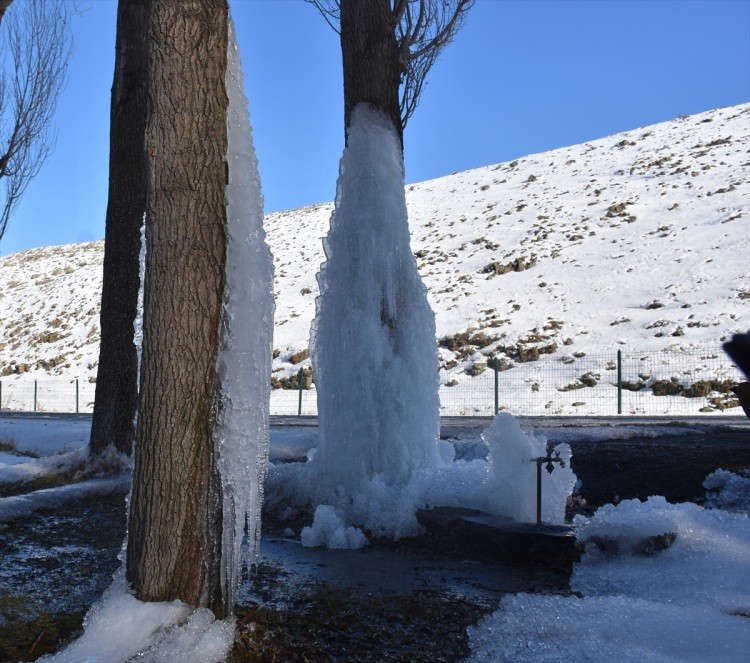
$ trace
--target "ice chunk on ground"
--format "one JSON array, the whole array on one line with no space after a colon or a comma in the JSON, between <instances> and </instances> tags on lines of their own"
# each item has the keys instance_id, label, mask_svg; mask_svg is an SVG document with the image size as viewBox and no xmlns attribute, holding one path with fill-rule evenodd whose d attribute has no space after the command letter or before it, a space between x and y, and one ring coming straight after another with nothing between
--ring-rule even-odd
<instances>
[{"instance_id":1,"label":"ice chunk on ground","mask_svg":"<svg viewBox=\"0 0 750 663\"><path fill-rule=\"evenodd\" d=\"M120 572L99 603L94 606L86 617L84 634L56 654L39 659L51 663L123 663L134 659L156 663L180 660L189 660L196 663L218 663L224 660L233 643L235 626L234 619L218 621L208 609L194 610L180 601L164 602L141 602L131 595L123 576Z\"/></svg>"},{"instance_id":2,"label":"ice chunk on ground","mask_svg":"<svg viewBox=\"0 0 750 663\"><path fill-rule=\"evenodd\" d=\"M578 540L595 535L605 537L618 537L632 541L670 531L676 533L676 539L668 549L648 557L627 554L612 558L589 548L581 562L575 566L571 580L571 589L587 594L616 594L674 604L689 605L706 604L724 612L747 611L750 615L750 518L745 514L735 514L720 510L706 510L692 503L671 505L662 497L654 496L644 502L629 500L600 508L589 521L578 516L574 521Z\"/></svg>"},{"instance_id":3,"label":"ice chunk on ground","mask_svg":"<svg viewBox=\"0 0 750 663\"><path fill-rule=\"evenodd\" d=\"M562 661L614 661L646 663L676 663L718 661L725 663L742 663L746 661L750 624L746 618L728 616L704 606L678 606L645 600L612 596L601 596L586 598L520 594L503 598L500 609L468 629L472 663L558 663Z\"/></svg>"},{"instance_id":4,"label":"ice chunk on ground","mask_svg":"<svg viewBox=\"0 0 750 663\"><path fill-rule=\"evenodd\" d=\"M750 513L750 474L740 475L723 469L719 469L707 476L702 485L707 490L705 506L711 508L715 508L732 511L738 511Z\"/></svg>"},{"instance_id":5,"label":"ice chunk on ground","mask_svg":"<svg viewBox=\"0 0 750 663\"><path fill-rule=\"evenodd\" d=\"M331 505L320 505L316 508L312 525L304 528L301 533L301 539L303 546L310 547L322 546L333 549L360 549L369 543L368 539L360 529L347 525Z\"/></svg>"}]
</instances>

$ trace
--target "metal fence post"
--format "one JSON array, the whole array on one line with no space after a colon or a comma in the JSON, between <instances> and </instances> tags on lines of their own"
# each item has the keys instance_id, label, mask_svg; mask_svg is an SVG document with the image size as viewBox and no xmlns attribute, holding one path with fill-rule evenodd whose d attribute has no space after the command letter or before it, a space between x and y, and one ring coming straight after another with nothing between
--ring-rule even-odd
<instances>
[{"instance_id":1,"label":"metal fence post","mask_svg":"<svg viewBox=\"0 0 750 663\"><path fill-rule=\"evenodd\" d=\"M618 349L617 354L617 413L622 415L622 355L621 350Z\"/></svg>"},{"instance_id":2,"label":"metal fence post","mask_svg":"<svg viewBox=\"0 0 750 663\"><path fill-rule=\"evenodd\" d=\"M0 409L2 409L2 380L0 380Z\"/></svg>"},{"instance_id":3,"label":"metal fence post","mask_svg":"<svg viewBox=\"0 0 750 663\"><path fill-rule=\"evenodd\" d=\"M37 410L37 380L34 380L34 404L33 411L36 412Z\"/></svg>"},{"instance_id":4,"label":"metal fence post","mask_svg":"<svg viewBox=\"0 0 750 663\"><path fill-rule=\"evenodd\" d=\"M77 415L79 412L79 379L76 379L75 383L76 387L76 395L75 393L76 399L76 404L75 411Z\"/></svg>"},{"instance_id":5,"label":"metal fence post","mask_svg":"<svg viewBox=\"0 0 750 663\"><path fill-rule=\"evenodd\" d=\"M304 372L301 366L298 373L298 388L299 392L298 405L298 416L301 416L302 412L303 382L304 384Z\"/></svg>"},{"instance_id":6,"label":"metal fence post","mask_svg":"<svg viewBox=\"0 0 750 663\"><path fill-rule=\"evenodd\" d=\"M494 370L494 411L496 415L499 411L499 360L496 356L492 361L493 366Z\"/></svg>"}]
</instances>

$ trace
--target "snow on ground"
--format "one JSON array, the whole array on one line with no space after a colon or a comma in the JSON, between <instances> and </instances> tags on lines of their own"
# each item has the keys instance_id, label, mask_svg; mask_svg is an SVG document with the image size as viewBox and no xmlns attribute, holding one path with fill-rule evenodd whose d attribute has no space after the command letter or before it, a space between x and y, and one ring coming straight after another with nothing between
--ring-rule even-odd
<instances>
[{"instance_id":1,"label":"snow on ground","mask_svg":"<svg viewBox=\"0 0 750 663\"><path fill-rule=\"evenodd\" d=\"M91 425L90 419L76 419L46 418L41 416L27 419L0 419L0 441L12 444L17 451L27 455L46 456L68 452L78 449L88 442Z\"/></svg>"},{"instance_id":2,"label":"snow on ground","mask_svg":"<svg viewBox=\"0 0 750 663\"><path fill-rule=\"evenodd\" d=\"M517 594L503 598L499 610L468 629L473 662L555 662L563 660L618 661L649 663L721 661L725 663L744 663L750 646L750 519L747 514L700 508L693 504L670 505L662 497L653 497L644 503L632 500L600 508L591 519L575 518L578 539L618 539L620 554L614 557L600 551L594 543L588 543L582 561L575 566L570 585L575 596ZM671 532L677 536L669 549L643 556L636 553L640 539Z\"/></svg>"},{"instance_id":3,"label":"snow on ground","mask_svg":"<svg viewBox=\"0 0 750 663\"><path fill-rule=\"evenodd\" d=\"M123 474L112 478L96 478L48 489L37 490L26 494L0 498L0 528L5 523L23 519L37 511L58 508L67 503L83 501L98 496L118 493L123 494L129 489L131 482L130 474Z\"/></svg>"},{"instance_id":4,"label":"snow on ground","mask_svg":"<svg viewBox=\"0 0 750 663\"><path fill-rule=\"evenodd\" d=\"M114 492L124 492L130 484L129 468L131 461L114 452L92 460L88 453L88 441L91 425L91 420L74 420L54 418L12 419L0 419L0 485L19 484L35 480L61 478L65 485L30 492L0 499L0 524L23 518L38 510L53 508L62 504L87 499L92 496ZM114 470L119 476L111 476Z\"/></svg>"},{"instance_id":5,"label":"snow on ground","mask_svg":"<svg viewBox=\"0 0 750 663\"><path fill-rule=\"evenodd\" d=\"M406 186L412 248L435 315L441 346L441 399L471 411L472 393L464 401L453 395L488 378L487 355L502 357L510 368L502 373L505 392L527 395L523 414L581 413L585 407L558 400L567 395L591 408L611 386L613 372L608 366L618 349L634 354L634 367L627 379L644 383L637 395L651 390L657 380L737 379L738 374L719 375L701 355L690 357L686 353L709 345L715 350L724 337L749 330L746 313L750 287L748 215L750 208L750 104L685 117L582 144ZM98 354L98 323L102 246L101 242L31 250L1 258L3 325L0 329L0 371L3 407L31 407L34 379L55 378L80 381L82 409L91 407ZM276 308L273 377L281 382L311 364L306 355L318 288L316 276L324 259L322 242L333 206L326 204L267 215L264 227L274 256ZM645 406L625 403L626 411L653 413L670 398L686 401L698 411L709 399L664 396ZM288 398L296 412L296 393L276 388L272 396L272 411ZM11 400L11 380L29 384L17 402ZM595 387L575 382L588 372L601 377ZM587 366L587 358L607 353L600 366ZM535 362L522 358L535 349L541 353ZM641 361L641 354L657 352L659 357ZM558 391L570 385L582 387L574 392Z\"/></svg>"},{"instance_id":6,"label":"snow on ground","mask_svg":"<svg viewBox=\"0 0 750 663\"><path fill-rule=\"evenodd\" d=\"M581 562L575 567L570 588L581 596L511 595L504 598L498 610L468 631L474 661L515 662L529 661L600 660L651 662L704 661L745 662L750 637L750 479L721 471L711 474L705 483L711 503L722 507L706 510L692 504L671 505L656 496L646 502L628 501L603 507L591 518L575 521L580 536L619 539L622 555L610 558L590 543ZM108 651L130 651L133 633L159 633L147 660L160 661L157 651L192 651L193 646L209 653L227 646L233 628L202 611L192 612L182 604L141 604L130 595L120 578L109 591L114 600L96 605L87 619L98 627L87 631L92 639L78 646L102 653L98 660L107 660ZM90 422L0 421L0 439L17 439L21 448L34 449L44 458L84 450ZM318 443L315 430L274 428L271 433L272 459L281 465L283 459L304 457ZM671 548L645 557L630 552L638 539L668 530L678 536ZM50 508L65 498L65 491L105 489L105 484L88 483L80 488L69 486L56 493L38 491L28 497L34 508ZM565 428L560 433L561 440L590 435L590 430ZM462 434L461 443L478 447L484 444L475 430L473 441L469 432ZM340 533L340 524L329 511L319 518ZM79 661L80 650L67 650L58 661ZM13 498L0 498L0 528L4 509L13 510ZM0 483L4 480L15 465L0 466ZM612 431L616 437L628 437L625 427ZM38 460L27 456L27 464Z\"/></svg>"}]
</instances>

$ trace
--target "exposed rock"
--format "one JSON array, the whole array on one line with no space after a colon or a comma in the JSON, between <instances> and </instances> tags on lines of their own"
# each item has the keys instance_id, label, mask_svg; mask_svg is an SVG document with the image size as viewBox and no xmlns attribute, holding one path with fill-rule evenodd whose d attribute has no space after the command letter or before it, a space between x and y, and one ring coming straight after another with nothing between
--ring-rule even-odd
<instances>
[{"instance_id":1,"label":"exposed rock","mask_svg":"<svg viewBox=\"0 0 750 663\"><path fill-rule=\"evenodd\" d=\"M543 354L553 354L558 348L557 344L553 342L547 345L541 346L524 347L518 346L518 357L519 361L524 362L534 361L538 360L539 356Z\"/></svg>"},{"instance_id":2,"label":"exposed rock","mask_svg":"<svg viewBox=\"0 0 750 663\"><path fill-rule=\"evenodd\" d=\"M600 375L587 372L578 378L583 385L587 387L594 387L599 383Z\"/></svg>"},{"instance_id":3,"label":"exposed rock","mask_svg":"<svg viewBox=\"0 0 750 663\"><path fill-rule=\"evenodd\" d=\"M470 328L464 331L459 332L451 336L444 337L438 340L438 345L451 351L456 352L463 349L471 349L471 354L476 349L480 349L488 346L495 342L498 338L490 336L483 331Z\"/></svg>"},{"instance_id":4,"label":"exposed rock","mask_svg":"<svg viewBox=\"0 0 750 663\"><path fill-rule=\"evenodd\" d=\"M654 396L668 396L681 394L684 390L684 389L677 378L674 377L668 380L658 380L651 386Z\"/></svg>"},{"instance_id":5,"label":"exposed rock","mask_svg":"<svg viewBox=\"0 0 750 663\"><path fill-rule=\"evenodd\" d=\"M475 377L482 374L486 369L488 365L484 362L475 362L472 366L468 367L465 371L466 374L472 377Z\"/></svg>"},{"instance_id":6,"label":"exposed rock","mask_svg":"<svg viewBox=\"0 0 750 663\"><path fill-rule=\"evenodd\" d=\"M300 389L299 375L299 371L290 376L283 378L279 378L275 376L271 376L271 389L296 390ZM302 371L302 388L306 390L312 388L313 380L312 371L309 367L305 367Z\"/></svg>"},{"instance_id":7,"label":"exposed rock","mask_svg":"<svg viewBox=\"0 0 750 663\"><path fill-rule=\"evenodd\" d=\"M306 347L305 349L291 355L289 360L291 364L296 365L309 358L309 351Z\"/></svg>"},{"instance_id":8,"label":"exposed rock","mask_svg":"<svg viewBox=\"0 0 750 663\"><path fill-rule=\"evenodd\" d=\"M728 394L737 386L737 382L729 380L719 381L706 380L702 381L696 381L683 391L684 397L707 397L713 392Z\"/></svg>"},{"instance_id":9,"label":"exposed rock","mask_svg":"<svg viewBox=\"0 0 750 663\"><path fill-rule=\"evenodd\" d=\"M528 257L521 256L507 263L502 263L494 261L480 270L480 273L485 273L493 276L500 275L511 272L519 272L527 270L537 264L537 257L533 255Z\"/></svg>"}]
</instances>

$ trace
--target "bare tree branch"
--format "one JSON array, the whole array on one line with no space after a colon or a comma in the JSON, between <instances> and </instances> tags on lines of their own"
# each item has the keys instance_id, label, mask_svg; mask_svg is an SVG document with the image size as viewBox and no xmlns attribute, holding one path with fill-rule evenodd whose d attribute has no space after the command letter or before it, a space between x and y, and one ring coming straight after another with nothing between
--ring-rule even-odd
<instances>
[{"instance_id":1,"label":"bare tree branch","mask_svg":"<svg viewBox=\"0 0 750 663\"><path fill-rule=\"evenodd\" d=\"M16 0L4 16L0 29L0 57L2 61L0 72L0 178L4 195L0 202L0 239L4 234L8 221L31 179L35 177L54 146L55 138L51 125L57 100L64 84L72 43L68 25L74 5L63 0Z\"/></svg>"},{"instance_id":2,"label":"bare tree branch","mask_svg":"<svg viewBox=\"0 0 750 663\"><path fill-rule=\"evenodd\" d=\"M405 11L408 4L408 0L394 0L393 18L396 24L401 21Z\"/></svg>"},{"instance_id":3,"label":"bare tree branch","mask_svg":"<svg viewBox=\"0 0 750 663\"><path fill-rule=\"evenodd\" d=\"M332 29L338 34L340 34L340 9L338 0L303 0L306 2L315 6Z\"/></svg>"},{"instance_id":4,"label":"bare tree branch","mask_svg":"<svg viewBox=\"0 0 750 663\"><path fill-rule=\"evenodd\" d=\"M406 126L408 120L417 108L426 80L427 74L443 50L451 41L464 24L469 11L476 0L392 0L392 14L396 38L399 45L402 75L400 101L402 127ZM340 35L340 0L304 0L317 8L331 27Z\"/></svg>"}]
</instances>

